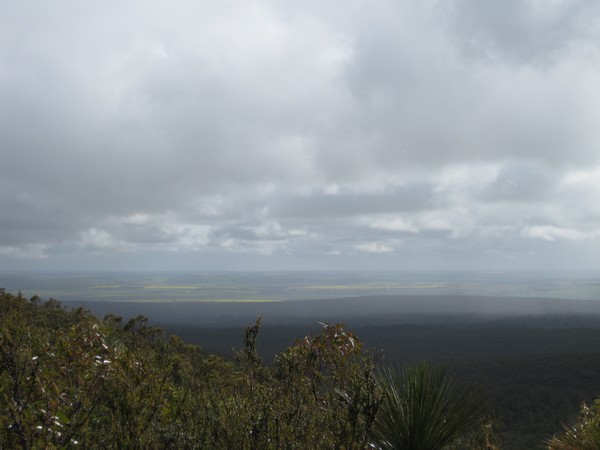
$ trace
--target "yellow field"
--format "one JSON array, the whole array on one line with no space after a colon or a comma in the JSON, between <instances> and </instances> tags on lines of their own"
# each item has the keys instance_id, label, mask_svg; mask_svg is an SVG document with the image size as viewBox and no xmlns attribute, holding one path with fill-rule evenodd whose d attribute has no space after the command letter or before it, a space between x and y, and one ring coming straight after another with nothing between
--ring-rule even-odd
<instances>
[{"instance_id":1,"label":"yellow field","mask_svg":"<svg viewBox=\"0 0 600 450\"><path fill-rule=\"evenodd\" d=\"M200 285L147 285L142 287L145 289L153 289L157 290L160 289L169 290L174 289L193 290L200 289L204 287Z\"/></svg>"},{"instance_id":2,"label":"yellow field","mask_svg":"<svg viewBox=\"0 0 600 450\"><path fill-rule=\"evenodd\" d=\"M131 299L129 300L124 300L123 303L192 303L265 303L278 302L281 300L267 299L181 299L175 300L149 299Z\"/></svg>"},{"instance_id":3,"label":"yellow field","mask_svg":"<svg viewBox=\"0 0 600 450\"><path fill-rule=\"evenodd\" d=\"M445 287L445 284L391 284L387 285L320 285L296 287L292 289L299 290L355 290L400 289L432 289Z\"/></svg>"}]
</instances>

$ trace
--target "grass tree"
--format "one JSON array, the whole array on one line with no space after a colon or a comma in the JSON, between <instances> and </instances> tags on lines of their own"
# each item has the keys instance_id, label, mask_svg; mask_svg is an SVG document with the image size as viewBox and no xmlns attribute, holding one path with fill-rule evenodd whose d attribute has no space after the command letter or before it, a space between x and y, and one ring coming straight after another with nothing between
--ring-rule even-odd
<instances>
[{"instance_id":1,"label":"grass tree","mask_svg":"<svg viewBox=\"0 0 600 450\"><path fill-rule=\"evenodd\" d=\"M467 389L458 386L444 368L421 363L398 370L384 370L380 378L380 385L384 393L384 400L379 410L374 429L375 444L378 448L386 450L440 450L455 442L477 423L485 407L482 397L477 391Z\"/></svg>"},{"instance_id":2,"label":"grass tree","mask_svg":"<svg viewBox=\"0 0 600 450\"><path fill-rule=\"evenodd\" d=\"M555 436L548 442L550 449L557 450L596 450L600 448L600 399L598 399L590 406L583 403L578 417L573 421L567 425L565 425L565 429L563 433Z\"/></svg>"}]
</instances>

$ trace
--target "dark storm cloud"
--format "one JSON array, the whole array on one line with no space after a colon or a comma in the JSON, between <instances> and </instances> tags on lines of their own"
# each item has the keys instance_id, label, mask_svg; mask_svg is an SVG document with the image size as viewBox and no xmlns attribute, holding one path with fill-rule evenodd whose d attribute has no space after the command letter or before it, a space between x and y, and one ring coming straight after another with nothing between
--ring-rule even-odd
<instances>
[{"instance_id":1,"label":"dark storm cloud","mask_svg":"<svg viewBox=\"0 0 600 450\"><path fill-rule=\"evenodd\" d=\"M216 261L224 268L242 254L269 256L272 266L307 267L347 268L391 262L408 269L411 263L455 266L458 257L470 264L506 265L522 256L527 266L544 265L544 254L561 246L572 262L579 242L597 248L600 211L598 107L600 99L599 7L592 1L424 2L401 1L272 3L227 1L216 3L179 0L167 5L109 1L94 5L71 2L52 4L27 1L3 2L0 20L0 235L0 268L9 268L24 258L54 267L146 266L149 254L190 268Z\"/></svg>"}]
</instances>

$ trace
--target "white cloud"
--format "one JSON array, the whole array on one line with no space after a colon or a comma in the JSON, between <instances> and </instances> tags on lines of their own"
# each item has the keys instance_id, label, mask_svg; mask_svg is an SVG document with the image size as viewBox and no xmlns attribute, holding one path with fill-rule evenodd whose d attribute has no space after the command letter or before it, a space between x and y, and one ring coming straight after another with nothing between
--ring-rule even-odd
<instances>
[{"instance_id":1,"label":"white cloud","mask_svg":"<svg viewBox=\"0 0 600 450\"><path fill-rule=\"evenodd\" d=\"M205 225L187 224L169 224L162 227L161 230L171 243L168 247L172 250L184 250L191 251L203 249L209 244L210 240L211 227Z\"/></svg>"},{"instance_id":2,"label":"white cloud","mask_svg":"<svg viewBox=\"0 0 600 450\"><path fill-rule=\"evenodd\" d=\"M376 242L370 242L366 243L358 244L355 247L356 250L360 252L371 253L390 253L394 251L394 248L390 245L386 243Z\"/></svg>"},{"instance_id":3,"label":"white cloud","mask_svg":"<svg viewBox=\"0 0 600 450\"><path fill-rule=\"evenodd\" d=\"M419 233L419 228L414 225L410 222L405 220L401 217L393 217L391 218L381 218L365 219L365 222L369 223L371 228L389 231L403 231L411 233Z\"/></svg>"},{"instance_id":4,"label":"white cloud","mask_svg":"<svg viewBox=\"0 0 600 450\"><path fill-rule=\"evenodd\" d=\"M149 214L139 213L135 213L122 218L121 220L123 224L130 225L144 225L149 223L152 219L152 218Z\"/></svg>"},{"instance_id":5,"label":"white cloud","mask_svg":"<svg viewBox=\"0 0 600 450\"><path fill-rule=\"evenodd\" d=\"M49 245L39 244L27 244L20 246L0 246L0 255L7 257L13 258L24 259L44 259L48 257L47 250Z\"/></svg>"},{"instance_id":6,"label":"white cloud","mask_svg":"<svg viewBox=\"0 0 600 450\"><path fill-rule=\"evenodd\" d=\"M125 250L132 247L131 245L117 239L109 233L107 231L95 228L92 228L80 233L80 239L78 243L80 246L93 251L97 251L118 250L116 251Z\"/></svg>"},{"instance_id":7,"label":"white cloud","mask_svg":"<svg viewBox=\"0 0 600 450\"><path fill-rule=\"evenodd\" d=\"M570 171L566 173L561 181L560 186L561 188L566 190L573 189L582 192L587 191L595 195L595 194L600 193L600 168L595 167L590 169L582 169Z\"/></svg>"},{"instance_id":8,"label":"white cloud","mask_svg":"<svg viewBox=\"0 0 600 450\"><path fill-rule=\"evenodd\" d=\"M523 230L523 235L531 238L540 239L547 241L568 240L582 240L593 239L597 237L599 233L597 232L587 232L566 228L562 228L548 225L546 226L535 226L529 227Z\"/></svg>"}]
</instances>

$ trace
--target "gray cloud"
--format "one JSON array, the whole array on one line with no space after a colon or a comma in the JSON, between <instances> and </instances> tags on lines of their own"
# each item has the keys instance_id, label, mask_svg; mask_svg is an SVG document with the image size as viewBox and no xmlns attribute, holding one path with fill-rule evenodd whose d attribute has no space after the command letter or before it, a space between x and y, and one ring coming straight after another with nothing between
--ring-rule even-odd
<instances>
[{"instance_id":1,"label":"gray cloud","mask_svg":"<svg viewBox=\"0 0 600 450\"><path fill-rule=\"evenodd\" d=\"M19 267L46 268L216 268L280 268L545 267L550 255L565 254L561 263L593 267L600 222L600 173L598 119L600 61L598 47L600 10L593 1L511 1L492 4L462 0L447 2L304 2L300 4L175 1L166 6L135 1L83 5L73 2L52 5L26 1L4 4L0 24L0 232L0 269Z\"/></svg>"},{"instance_id":2,"label":"gray cloud","mask_svg":"<svg viewBox=\"0 0 600 450\"><path fill-rule=\"evenodd\" d=\"M350 193L346 192L325 194L316 194L293 198L281 198L273 202L271 211L277 216L308 220L316 218L329 217L337 217L342 218L355 216L359 214L373 214L428 209L434 206L435 199L432 185L424 183L417 183L387 190L383 192Z\"/></svg>"},{"instance_id":3,"label":"gray cloud","mask_svg":"<svg viewBox=\"0 0 600 450\"><path fill-rule=\"evenodd\" d=\"M524 162L505 164L500 170L495 180L484 189L482 193L482 200L499 201L528 202L539 200L550 200L556 197L556 174L546 169L542 166Z\"/></svg>"},{"instance_id":4,"label":"gray cloud","mask_svg":"<svg viewBox=\"0 0 600 450\"><path fill-rule=\"evenodd\" d=\"M449 3L446 10L453 9L449 15L452 19L451 26L463 49L468 55L488 59L502 59L519 64L553 64L559 62L562 55L572 50L572 46L585 48L594 39L598 37L598 16L600 9L596 2L589 0L565 1L561 0L551 1L528 1L510 0L500 3L485 3L472 0L457 0Z\"/></svg>"}]
</instances>

